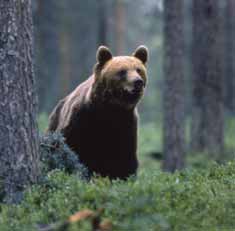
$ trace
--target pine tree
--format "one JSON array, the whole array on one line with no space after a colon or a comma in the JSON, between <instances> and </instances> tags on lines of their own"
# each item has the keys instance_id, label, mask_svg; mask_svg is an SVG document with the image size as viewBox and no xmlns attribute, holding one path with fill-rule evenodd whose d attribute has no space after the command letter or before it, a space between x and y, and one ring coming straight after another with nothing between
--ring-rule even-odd
<instances>
[{"instance_id":1,"label":"pine tree","mask_svg":"<svg viewBox=\"0 0 235 231\"><path fill-rule=\"evenodd\" d=\"M219 12L219 0L193 0L193 21L192 64L193 75L192 82L192 92L193 110L192 117L191 140L191 147L194 152L202 152L217 153L222 152L224 140L223 128L224 130L223 111L223 76L222 57L221 28L221 20Z\"/></svg>"},{"instance_id":2,"label":"pine tree","mask_svg":"<svg viewBox=\"0 0 235 231\"><path fill-rule=\"evenodd\" d=\"M38 135L36 123L36 108L37 104L36 99L33 67L32 46L32 29L31 0L9 0L7 1L1 1L0 6L1 10L0 19L0 60L1 65L0 72L0 159L0 170L1 188L7 202L15 202L19 200L21 193L25 186L36 181L39 173L38 158Z\"/></svg>"},{"instance_id":3,"label":"pine tree","mask_svg":"<svg viewBox=\"0 0 235 231\"><path fill-rule=\"evenodd\" d=\"M185 146L185 139L184 96L185 92L184 87L183 48L184 48L183 23L183 1L179 0L171 1L173 0L165 0L164 3L164 79L163 102L163 113L164 118L163 125L163 155L164 153L163 169L172 172L183 167L184 166Z\"/></svg>"}]
</instances>

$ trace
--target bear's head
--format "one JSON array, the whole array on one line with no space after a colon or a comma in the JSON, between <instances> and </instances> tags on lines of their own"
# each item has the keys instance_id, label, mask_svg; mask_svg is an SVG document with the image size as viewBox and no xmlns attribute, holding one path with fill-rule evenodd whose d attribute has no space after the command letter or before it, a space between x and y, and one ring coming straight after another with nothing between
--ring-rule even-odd
<instances>
[{"instance_id":1,"label":"bear's head","mask_svg":"<svg viewBox=\"0 0 235 231\"><path fill-rule=\"evenodd\" d=\"M95 65L94 72L95 78L93 86L93 91L98 99L104 102L109 104L122 106L126 108L134 108L142 96L144 92L146 86L147 78L146 63L148 59L148 49L144 46L139 46L131 56L120 56L114 57L109 49L104 46L100 46L97 51L97 64Z\"/></svg>"}]
</instances>

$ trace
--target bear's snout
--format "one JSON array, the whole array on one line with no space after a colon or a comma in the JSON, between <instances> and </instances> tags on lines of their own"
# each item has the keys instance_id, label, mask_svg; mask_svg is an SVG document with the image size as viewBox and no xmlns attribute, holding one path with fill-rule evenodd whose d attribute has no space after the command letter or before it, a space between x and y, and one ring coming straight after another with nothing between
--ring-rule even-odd
<instances>
[{"instance_id":1,"label":"bear's snout","mask_svg":"<svg viewBox=\"0 0 235 231\"><path fill-rule=\"evenodd\" d=\"M144 82L141 78L137 77L134 81L133 83L134 87L134 91L138 91L136 92L142 91L142 90L144 86Z\"/></svg>"}]
</instances>

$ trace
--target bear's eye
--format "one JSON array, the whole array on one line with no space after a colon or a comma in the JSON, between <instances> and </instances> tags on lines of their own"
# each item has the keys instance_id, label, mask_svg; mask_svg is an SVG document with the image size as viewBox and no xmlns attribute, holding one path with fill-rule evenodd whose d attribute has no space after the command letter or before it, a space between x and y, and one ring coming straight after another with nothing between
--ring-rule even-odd
<instances>
[{"instance_id":1,"label":"bear's eye","mask_svg":"<svg viewBox=\"0 0 235 231\"><path fill-rule=\"evenodd\" d=\"M138 74L141 74L142 72L143 71L139 68L136 69L136 70Z\"/></svg>"},{"instance_id":2,"label":"bear's eye","mask_svg":"<svg viewBox=\"0 0 235 231\"><path fill-rule=\"evenodd\" d=\"M119 71L118 74L120 76L125 76L127 74L127 70L123 69Z\"/></svg>"}]
</instances>

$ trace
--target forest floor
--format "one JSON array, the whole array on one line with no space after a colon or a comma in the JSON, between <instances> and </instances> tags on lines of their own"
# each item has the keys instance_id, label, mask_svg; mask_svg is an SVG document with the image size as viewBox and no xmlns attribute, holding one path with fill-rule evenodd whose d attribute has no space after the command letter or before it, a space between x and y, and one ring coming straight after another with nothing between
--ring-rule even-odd
<instances>
[{"instance_id":1,"label":"forest floor","mask_svg":"<svg viewBox=\"0 0 235 231\"><path fill-rule=\"evenodd\" d=\"M70 175L58 170L52 172L48 175L47 182L41 185L34 186L26 192L24 201L19 205L1 205L0 228L1 231L10 230L37 230L40 226L45 228L40 230L80 230L87 231L91 229L95 214L101 221L103 225L113 229L102 229L105 230L147 231L154 230L209 230L222 230L226 231L235 229L235 162L231 162L224 166L213 165L208 169L204 171L191 170L173 174L164 173L158 170L146 170L141 172L137 179L131 179L126 182L116 181L111 183L108 179L95 179L88 183L80 179L75 175ZM77 218L77 222L71 222L76 220L71 218L70 216L79 211L84 214L89 213L86 209L97 212L86 219L82 214L77 214ZM70 217L70 224L64 227L67 222Z\"/></svg>"},{"instance_id":2,"label":"forest floor","mask_svg":"<svg viewBox=\"0 0 235 231\"><path fill-rule=\"evenodd\" d=\"M151 124L140 129L140 140L139 144L140 160L140 170L137 178L126 181L115 181L111 182L107 179L96 178L88 182L80 178L78 174L68 174L61 170L53 170L48 173L45 181L28 189L25 193L25 197L20 205L9 205L1 204L0 219L0 230L18 231L23 230L80 230L85 231L91 230L95 226L100 226L100 230L141 231L164 231L173 230L177 231L188 230L222 231L235 230L235 161L230 161L223 165L218 165L203 155L188 158L188 167L184 171L171 174L165 173L160 170L161 153L154 150L161 150L161 134L156 132L161 130L159 126Z\"/></svg>"}]
</instances>

